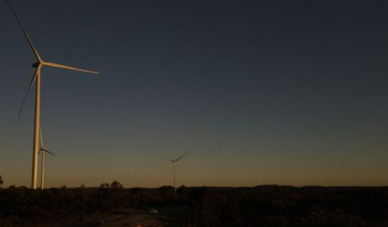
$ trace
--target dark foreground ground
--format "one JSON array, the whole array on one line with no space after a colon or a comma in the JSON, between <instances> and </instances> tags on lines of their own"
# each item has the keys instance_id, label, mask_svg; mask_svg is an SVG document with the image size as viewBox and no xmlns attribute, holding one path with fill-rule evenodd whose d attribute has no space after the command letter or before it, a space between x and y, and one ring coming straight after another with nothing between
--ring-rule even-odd
<instances>
[{"instance_id":1,"label":"dark foreground ground","mask_svg":"<svg viewBox=\"0 0 388 227\"><path fill-rule=\"evenodd\" d=\"M182 226L186 227L246 226L301 226L373 226L377 227L388 226L388 187L294 187L273 185L244 188L180 187L175 195L172 187L166 186L155 189L134 188L125 190L117 181L110 184L103 184L98 188L55 188L36 191L21 187L12 187L5 189L0 189L0 227L24 226L29 227L45 227L49 226L68 227L123 226ZM157 209L158 213L153 215L149 212L151 208Z\"/></svg>"},{"instance_id":2,"label":"dark foreground ground","mask_svg":"<svg viewBox=\"0 0 388 227\"><path fill-rule=\"evenodd\" d=\"M92 220L74 223L59 225L61 227L94 227L98 226L111 227L123 227L154 226L152 227L161 226L185 226L186 221L184 217L187 215L188 207L180 205L174 205L172 206L156 206L144 209L136 209L130 208L122 209L118 212L115 212L107 216L99 217L101 218L96 217ZM151 208L159 210L157 214L153 214L149 212Z\"/></svg>"}]
</instances>

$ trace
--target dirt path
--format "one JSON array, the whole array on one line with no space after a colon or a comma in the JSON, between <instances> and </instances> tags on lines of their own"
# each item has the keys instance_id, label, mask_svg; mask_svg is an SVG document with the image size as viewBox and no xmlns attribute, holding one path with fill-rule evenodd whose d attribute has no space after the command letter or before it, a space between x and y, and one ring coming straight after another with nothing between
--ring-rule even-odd
<instances>
[{"instance_id":1,"label":"dirt path","mask_svg":"<svg viewBox=\"0 0 388 227\"><path fill-rule=\"evenodd\" d=\"M143 211L138 211L138 212L130 214L125 216L119 217L113 220L107 220L103 225L103 226L110 227L119 227L123 226L132 227L143 226L141 227L150 226L164 226L166 221L164 217L159 215L148 214L147 212Z\"/></svg>"},{"instance_id":2,"label":"dirt path","mask_svg":"<svg viewBox=\"0 0 388 227\"><path fill-rule=\"evenodd\" d=\"M178 217L182 218L181 213L187 211L187 207L181 206L166 206L162 207L155 207L159 211L158 214L152 214L148 213L149 208L145 208L144 210L136 209L128 209L124 210L117 214L105 219L97 221L83 223L79 223L68 225L64 225L60 227L95 227L99 226L110 227L158 227L167 226L174 223L183 221L176 218Z\"/></svg>"}]
</instances>

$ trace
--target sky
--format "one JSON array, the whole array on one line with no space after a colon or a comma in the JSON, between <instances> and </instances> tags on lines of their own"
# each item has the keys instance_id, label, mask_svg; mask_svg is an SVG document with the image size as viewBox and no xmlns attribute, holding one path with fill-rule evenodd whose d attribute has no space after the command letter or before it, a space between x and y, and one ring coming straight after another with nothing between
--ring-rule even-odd
<instances>
[{"instance_id":1,"label":"sky","mask_svg":"<svg viewBox=\"0 0 388 227\"><path fill-rule=\"evenodd\" d=\"M37 0L10 0L43 60L101 72L97 75L46 67L42 69L41 125L45 144L56 156L46 156L45 187L78 187L82 185L91 187L117 180L126 187L156 187L173 184L173 166L163 155L173 159L190 152L177 163L177 186L252 186L270 184L302 186L308 185L365 186L388 185L388 76L388 14L388 1L337 0L319 1L224 1L192 0L182 1L136 0L118 1L73 0L61 1ZM0 171L5 187L12 185L30 187L31 178L34 111L34 91L29 95L19 121L17 116L34 71L31 65L36 59L5 1L0 1L0 128Z\"/></svg>"}]
</instances>

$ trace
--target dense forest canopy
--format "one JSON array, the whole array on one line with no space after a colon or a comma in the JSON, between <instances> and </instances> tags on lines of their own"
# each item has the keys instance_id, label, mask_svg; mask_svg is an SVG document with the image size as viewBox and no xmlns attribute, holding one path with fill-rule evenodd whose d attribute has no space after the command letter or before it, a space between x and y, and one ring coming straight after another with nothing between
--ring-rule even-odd
<instances>
[{"instance_id":1,"label":"dense forest canopy","mask_svg":"<svg viewBox=\"0 0 388 227\"><path fill-rule=\"evenodd\" d=\"M144 188L126 188L116 180L109 184L105 182L96 188L68 188L64 186L60 188L53 188L42 190L32 190L25 187L11 186L5 189L0 189L0 223L2 227L45 225L56 223L67 223L82 222L111 214L118 210L133 207L144 209L151 206L183 206L187 208L182 216L185 221L181 226L213 226L345 226L388 226L388 187L302 187L280 186L274 185L251 187L232 188L210 187L179 187L175 194L173 186L164 186L152 189Z\"/></svg>"}]
</instances>

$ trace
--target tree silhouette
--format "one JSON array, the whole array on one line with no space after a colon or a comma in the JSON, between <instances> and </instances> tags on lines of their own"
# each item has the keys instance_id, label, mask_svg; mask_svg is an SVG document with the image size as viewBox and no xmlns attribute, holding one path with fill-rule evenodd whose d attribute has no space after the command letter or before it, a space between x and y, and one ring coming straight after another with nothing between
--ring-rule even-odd
<instances>
[{"instance_id":1,"label":"tree silhouette","mask_svg":"<svg viewBox=\"0 0 388 227\"><path fill-rule=\"evenodd\" d=\"M168 200L176 198L175 197L175 192L174 187L170 186L161 186L163 187L159 187L158 191L158 195L162 197L164 200Z\"/></svg>"},{"instance_id":2,"label":"tree silhouette","mask_svg":"<svg viewBox=\"0 0 388 227\"><path fill-rule=\"evenodd\" d=\"M2 176L0 174L0 185L2 185L4 183L2 179Z\"/></svg>"},{"instance_id":3,"label":"tree silhouette","mask_svg":"<svg viewBox=\"0 0 388 227\"><path fill-rule=\"evenodd\" d=\"M179 199L181 200L185 200L186 198L187 192L188 194L188 189L183 185L177 189L176 193Z\"/></svg>"},{"instance_id":4,"label":"tree silhouette","mask_svg":"<svg viewBox=\"0 0 388 227\"><path fill-rule=\"evenodd\" d=\"M121 188L119 189L123 188L123 185L116 181L113 181L110 186L112 188Z\"/></svg>"}]
</instances>

